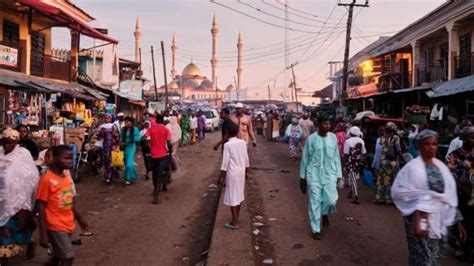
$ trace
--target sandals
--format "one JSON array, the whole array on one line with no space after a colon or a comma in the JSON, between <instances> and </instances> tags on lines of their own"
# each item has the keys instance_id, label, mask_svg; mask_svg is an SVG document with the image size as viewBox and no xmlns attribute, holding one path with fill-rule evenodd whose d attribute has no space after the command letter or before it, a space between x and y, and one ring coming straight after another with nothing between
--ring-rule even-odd
<instances>
[{"instance_id":1,"label":"sandals","mask_svg":"<svg viewBox=\"0 0 474 266\"><path fill-rule=\"evenodd\" d=\"M239 227L240 226L236 226L234 225L230 223L232 222L227 222L229 223L224 224L224 227L228 229L238 229Z\"/></svg>"}]
</instances>

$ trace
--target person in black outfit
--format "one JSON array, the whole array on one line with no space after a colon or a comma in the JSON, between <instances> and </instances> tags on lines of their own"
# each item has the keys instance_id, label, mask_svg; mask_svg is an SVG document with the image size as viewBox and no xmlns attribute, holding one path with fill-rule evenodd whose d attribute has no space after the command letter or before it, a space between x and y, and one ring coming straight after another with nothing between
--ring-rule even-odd
<instances>
[{"instance_id":1,"label":"person in black outfit","mask_svg":"<svg viewBox=\"0 0 474 266\"><path fill-rule=\"evenodd\" d=\"M230 120L230 113L229 109L225 108L223 108L220 113L220 117L223 121L222 126L221 124L222 137L220 141L214 146L214 150L217 151L221 145L223 149L223 146L227 141L229 137L228 134L228 128L230 123L234 123Z\"/></svg>"},{"instance_id":2,"label":"person in black outfit","mask_svg":"<svg viewBox=\"0 0 474 266\"><path fill-rule=\"evenodd\" d=\"M25 125L18 125L16 129L20 134L20 143L19 141L20 146L25 148L29 151L35 161L38 158L39 154L38 148L35 142L30 139L29 138L29 131L27 126Z\"/></svg>"}]
</instances>

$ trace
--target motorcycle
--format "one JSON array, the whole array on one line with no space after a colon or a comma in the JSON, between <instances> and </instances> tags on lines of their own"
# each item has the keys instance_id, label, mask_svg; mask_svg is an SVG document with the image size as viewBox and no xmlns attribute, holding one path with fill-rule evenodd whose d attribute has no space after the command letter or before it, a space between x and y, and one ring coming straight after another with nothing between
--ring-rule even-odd
<instances>
[{"instance_id":1,"label":"motorcycle","mask_svg":"<svg viewBox=\"0 0 474 266\"><path fill-rule=\"evenodd\" d=\"M103 170L102 153L102 147L94 140L94 136L91 136L88 141L84 143L74 168L73 180L77 183L80 182L83 176L89 173L96 176L102 174Z\"/></svg>"}]
</instances>

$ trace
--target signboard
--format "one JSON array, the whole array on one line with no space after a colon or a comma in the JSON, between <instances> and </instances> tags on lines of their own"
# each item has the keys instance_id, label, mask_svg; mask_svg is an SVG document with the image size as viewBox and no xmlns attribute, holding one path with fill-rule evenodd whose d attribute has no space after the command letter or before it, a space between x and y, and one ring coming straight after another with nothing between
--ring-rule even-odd
<instances>
[{"instance_id":1,"label":"signboard","mask_svg":"<svg viewBox=\"0 0 474 266\"><path fill-rule=\"evenodd\" d=\"M119 92L126 94L134 98L134 100L142 100L143 81L139 80L126 80L121 82L120 83L119 88Z\"/></svg>"},{"instance_id":2,"label":"signboard","mask_svg":"<svg viewBox=\"0 0 474 266\"><path fill-rule=\"evenodd\" d=\"M165 108L165 103L163 102L148 102L148 107L153 109L158 112L164 112Z\"/></svg>"},{"instance_id":3,"label":"signboard","mask_svg":"<svg viewBox=\"0 0 474 266\"><path fill-rule=\"evenodd\" d=\"M65 142L67 144L75 144L80 150L82 147L82 145L84 140L85 132L84 128L64 128L64 132Z\"/></svg>"},{"instance_id":4,"label":"signboard","mask_svg":"<svg viewBox=\"0 0 474 266\"><path fill-rule=\"evenodd\" d=\"M18 49L13 48L6 46L0 45L0 65L3 65L13 67L17 67L18 65Z\"/></svg>"}]
</instances>

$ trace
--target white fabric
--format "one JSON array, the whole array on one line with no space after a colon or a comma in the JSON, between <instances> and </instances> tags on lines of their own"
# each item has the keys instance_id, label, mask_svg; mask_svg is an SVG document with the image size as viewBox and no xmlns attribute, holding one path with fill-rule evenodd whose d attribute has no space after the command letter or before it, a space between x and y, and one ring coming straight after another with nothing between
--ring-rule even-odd
<instances>
[{"instance_id":1,"label":"white fabric","mask_svg":"<svg viewBox=\"0 0 474 266\"><path fill-rule=\"evenodd\" d=\"M442 120L443 118L444 111L444 107L442 107L438 109L438 104L435 104L432 109L430 116L430 119L433 120Z\"/></svg>"},{"instance_id":2,"label":"white fabric","mask_svg":"<svg viewBox=\"0 0 474 266\"><path fill-rule=\"evenodd\" d=\"M419 129L418 125L413 125L411 126L415 127L415 131L411 131L411 130L409 131L408 138L412 138L413 139L417 136L419 132L418 131L418 127Z\"/></svg>"},{"instance_id":3,"label":"white fabric","mask_svg":"<svg viewBox=\"0 0 474 266\"><path fill-rule=\"evenodd\" d=\"M411 161L402 168L395 179L391 189L391 196L396 206L401 212L404 217L410 215L417 210L428 213L429 233L429 238L438 239L447 234L447 227L454 224L458 201L457 197L456 184L452 175L446 165L436 158L433 159L435 165L441 172L444 182L444 193L440 193L430 190L428 185L426 169L423 159L419 156Z\"/></svg>"},{"instance_id":4,"label":"white fabric","mask_svg":"<svg viewBox=\"0 0 474 266\"><path fill-rule=\"evenodd\" d=\"M446 155L445 158L447 160L449 155L456 150L462 147L463 145L463 141L459 138L461 137L456 137L451 141Z\"/></svg>"},{"instance_id":5,"label":"white fabric","mask_svg":"<svg viewBox=\"0 0 474 266\"><path fill-rule=\"evenodd\" d=\"M190 120L190 129L197 129L198 125L197 121L197 117L191 117Z\"/></svg>"},{"instance_id":6,"label":"white fabric","mask_svg":"<svg viewBox=\"0 0 474 266\"><path fill-rule=\"evenodd\" d=\"M116 124L114 123L105 123L101 125L100 124L99 129L110 129Z\"/></svg>"},{"instance_id":7,"label":"white fabric","mask_svg":"<svg viewBox=\"0 0 474 266\"><path fill-rule=\"evenodd\" d=\"M32 211L34 204L34 196L37 185L39 181L39 174L30 152L26 149L17 145L15 149L9 153L5 155L3 147L0 147L0 226L5 225L11 217L15 215L19 210L23 209Z\"/></svg>"},{"instance_id":8,"label":"white fabric","mask_svg":"<svg viewBox=\"0 0 474 266\"><path fill-rule=\"evenodd\" d=\"M235 107L236 108L243 108L244 107L242 103L241 104L240 102L236 104Z\"/></svg>"},{"instance_id":9,"label":"white fabric","mask_svg":"<svg viewBox=\"0 0 474 266\"><path fill-rule=\"evenodd\" d=\"M351 126L353 127L349 128L349 134L357 137L362 137L363 135L360 129L358 128L360 127L355 126Z\"/></svg>"},{"instance_id":10,"label":"white fabric","mask_svg":"<svg viewBox=\"0 0 474 266\"><path fill-rule=\"evenodd\" d=\"M249 159L247 151L247 145L245 141L234 137L228 140L224 145L223 157L221 166L221 170L226 172L226 187L224 195L224 204L228 206L236 206L241 204L244 199L245 177L245 171L249 166Z\"/></svg>"},{"instance_id":11,"label":"white fabric","mask_svg":"<svg viewBox=\"0 0 474 266\"><path fill-rule=\"evenodd\" d=\"M343 151L344 154L349 154L350 150L350 148L354 148L358 143L362 144L362 148L361 150L362 154L366 154L366 151L365 144L364 140L359 137L351 137L345 140L347 141L344 142Z\"/></svg>"},{"instance_id":12,"label":"white fabric","mask_svg":"<svg viewBox=\"0 0 474 266\"><path fill-rule=\"evenodd\" d=\"M299 125L300 125L303 131L303 137L304 139L308 137L313 131L314 127L314 123L309 119L300 119L299 121Z\"/></svg>"},{"instance_id":13,"label":"white fabric","mask_svg":"<svg viewBox=\"0 0 474 266\"><path fill-rule=\"evenodd\" d=\"M171 131L171 143L174 143L180 140L182 131L181 130L181 129L177 122L177 118L175 116L171 116L169 119L169 123L165 126Z\"/></svg>"},{"instance_id":14,"label":"white fabric","mask_svg":"<svg viewBox=\"0 0 474 266\"><path fill-rule=\"evenodd\" d=\"M49 130L51 132L53 132L53 138L59 140L59 145L64 145L64 126L62 125L52 125Z\"/></svg>"}]
</instances>

